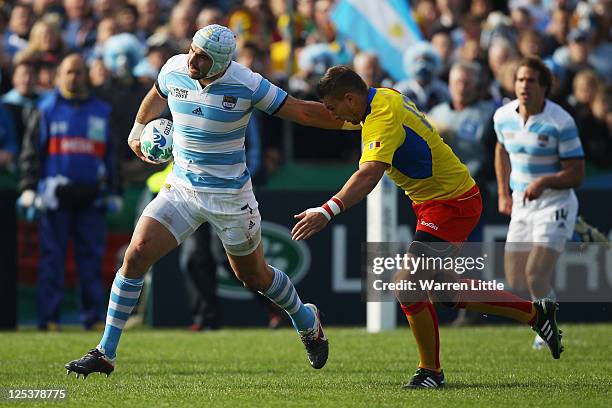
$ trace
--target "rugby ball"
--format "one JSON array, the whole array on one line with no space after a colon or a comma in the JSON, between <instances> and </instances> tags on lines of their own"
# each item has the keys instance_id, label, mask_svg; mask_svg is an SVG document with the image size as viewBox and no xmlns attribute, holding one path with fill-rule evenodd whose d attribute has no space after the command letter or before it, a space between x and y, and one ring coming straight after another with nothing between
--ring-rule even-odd
<instances>
[{"instance_id":1,"label":"rugby ball","mask_svg":"<svg viewBox=\"0 0 612 408\"><path fill-rule=\"evenodd\" d=\"M140 141L141 143L141 151L146 158L156 163L162 163L166 162L172 158L172 148L173 140L172 136L173 130L173 122L166 119L157 119L148 123L145 127L141 135Z\"/></svg>"}]
</instances>

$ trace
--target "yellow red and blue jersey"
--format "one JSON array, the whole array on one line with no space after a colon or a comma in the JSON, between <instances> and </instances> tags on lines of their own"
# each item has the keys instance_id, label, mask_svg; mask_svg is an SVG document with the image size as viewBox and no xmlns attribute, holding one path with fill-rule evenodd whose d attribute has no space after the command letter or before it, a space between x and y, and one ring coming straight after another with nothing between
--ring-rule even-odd
<instances>
[{"instance_id":1,"label":"yellow red and blue jersey","mask_svg":"<svg viewBox=\"0 0 612 408\"><path fill-rule=\"evenodd\" d=\"M388 88L370 88L367 99L368 105L365 118L362 124L362 136L363 150L359 163L374 161L382 162L390 165L386 172L399 188L403 189L413 202L418 203L433 200L443 200L458 197L474 187L475 183L467 168L458 158L440 136L437 131L428 121L424 114L417 109L413 102L396 91Z\"/></svg>"}]
</instances>

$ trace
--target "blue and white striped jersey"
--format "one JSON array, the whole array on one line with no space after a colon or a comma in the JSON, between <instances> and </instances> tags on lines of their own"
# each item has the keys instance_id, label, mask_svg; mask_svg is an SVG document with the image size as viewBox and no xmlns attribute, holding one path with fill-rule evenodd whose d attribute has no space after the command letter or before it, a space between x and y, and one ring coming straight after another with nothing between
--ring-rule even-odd
<instances>
[{"instance_id":1,"label":"blue and white striped jersey","mask_svg":"<svg viewBox=\"0 0 612 408\"><path fill-rule=\"evenodd\" d=\"M233 61L223 76L203 88L199 82L188 77L188 54L179 54L169 59L160 71L156 84L158 90L162 95L167 97L174 124L173 143L173 151L174 161L173 174L188 187L198 191L213 191L229 193L237 193L251 186L249 172L247 168L244 142L246 130L253 107L273 115L282 105L287 96L286 92L272 84L260 75Z\"/></svg>"},{"instance_id":2,"label":"blue and white striped jersey","mask_svg":"<svg viewBox=\"0 0 612 408\"><path fill-rule=\"evenodd\" d=\"M529 117L526 124L518 112L518 100L514 100L498 109L494 116L494 126L498 141L509 154L511 165L510 186L513 191L525 191L529 183L543 175L552 174L561 169L561 160L575 158L583 158L584 156L576 125L571 115L554 102L546 100L544 109L541 113Z\"/></svg>"}]
</instances>

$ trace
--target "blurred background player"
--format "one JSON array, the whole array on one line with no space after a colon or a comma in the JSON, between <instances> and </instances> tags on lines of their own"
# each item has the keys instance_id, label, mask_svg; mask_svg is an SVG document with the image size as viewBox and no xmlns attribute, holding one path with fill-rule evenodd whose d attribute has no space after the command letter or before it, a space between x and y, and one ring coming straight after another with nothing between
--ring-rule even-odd
<instances>
[{"instance_id":1,"label":"blurred background player","mask_svg":"<svg viewBox=\"0 0 612 408\"><path fill-rule=\"evenodd\" d=\"M81 322L87 330L102 319L102 289L101 269L106 237L105 214L108 207L119 208L121 201L118 195L114 153L110 129L110 107L91 94L87 84L86 68L81 55L71 54L62 61L58 73L57 89L41 101L29 124L24 140L20 162L22 177L20 185L22 193L18 201L19 206L28 210L36 209L40 211L39 231L41 250L38 285L39 330L56 330L60 321L60 308L63 295L66 251L69 239L73 238L77 268L79 275L81 310Z\"/></svg>"},{"instance_id":2,"label":"blurred background player","mask_svg":"<svg viewBox=\"0 0 612 408\"><path fill-rule=\"evenodd\" d=\"M505 271L508 284L515 290L528 290L533 300L556 300L556 295L551 285L552 276L558 257L564 249L565 243L573 234L578 208L578 202L573 189L579 187L584 177L584 155L576 125L572 117L558 105L546 98L551 86L551 73L538 57L528 57L520 61L515 77L516 99L495 112L494 123L498 141L495 152L495 167L498 184L499 212L511 216L505 248ZM537 335L532 346L537 349L543 348L544 340Z\"/></svg>"}]
</instances>

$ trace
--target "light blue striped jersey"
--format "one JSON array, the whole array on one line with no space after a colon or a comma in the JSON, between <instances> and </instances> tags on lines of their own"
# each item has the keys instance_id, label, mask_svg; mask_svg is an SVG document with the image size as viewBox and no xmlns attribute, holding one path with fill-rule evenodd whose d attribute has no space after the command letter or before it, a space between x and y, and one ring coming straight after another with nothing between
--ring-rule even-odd
<instances>
[{"instance_id":1,"label":"light blue striped jersey","mask_svg":"<svg viewBox=\"0 0 612 408\"><path fill-rule=\"evenodd\" d=\"M513 191L525 191L529 183L541 176L558 172L561 168L561 160L575 158L583 158L584 156L576 125L571 115L554 102L546 99L544 108L541 113L529 117L526 123L518 112L518 100L514 100L498 109L495 114L493 120L498 142L503 145L509 155L511 164L510 186Z\"/></svg>"},{"instance_id":2,"label":"light blue striped jersey","mask_svg":"<svg viewBox=\"0 0 612 408\"><path fill-rule=\"evenodd\" d=\"M173 174L188 187L198 191L213 191L229 193L236 193L251 187L250 176L246 163L244 140L246 130L253 107L273 115L281 106L287 96L286 92L272 84L260 75L235 62L231 63L223 76L203 88L199 82L188 77L188 54L179 54L169 59L160 71L156 84L158 91L168 98L168 105L172 115L174 127L173 140L173 151L174 161Z\"/></svg>"}]
</instances>

